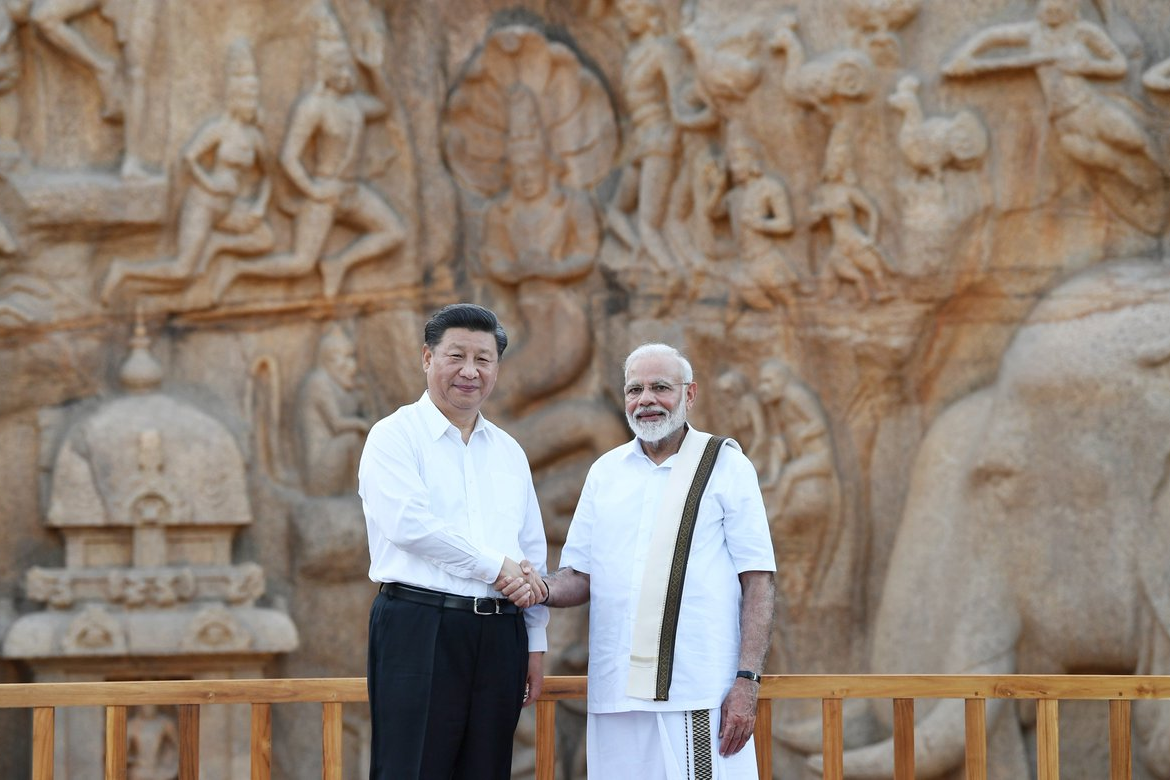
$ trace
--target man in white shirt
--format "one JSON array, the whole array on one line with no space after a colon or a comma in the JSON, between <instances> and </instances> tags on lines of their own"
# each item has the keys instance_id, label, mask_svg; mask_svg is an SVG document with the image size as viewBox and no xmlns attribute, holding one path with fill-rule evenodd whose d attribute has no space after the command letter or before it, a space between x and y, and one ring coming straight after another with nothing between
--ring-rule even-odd
<instances>
[{"instance_id":1,"label":"man in white shirt","mask_svg":"<svg viewBox=\"0 0 1170 780\"><path fill-rule=\"evenodd\" d=\"M685 420L698 392L690 364L675 348L661 344L644 344L626 359L624 395L627 419L637 438L599 457L588 474L560 559L562 568L546 580L541 603L565 608L590 601L587 754L589 777L605 779L678 780L758 777L752 740L759 684L771 635L775 593L773 548L755 469L735 444L692 429ZM689 517L684 500L695 489L702 490L697 512ZM526 583L518 579L502 592L527 598ZM712 467L693 454L709 447L718 453ZM707 483L694 488L697 474L707 473Z\"/></svg>"},{"instance_id":2,"label":"man in white shirt","mask_svg":"<svg viewBox=\"0 0 1170 780\"><path fill-rule=\"evenodd\" d=\"M518 443L479 413L494 387L507 337L492 311L467 303L447 306L435 313L425 326L422 360L428 387L420 399L378 422L369 433L359 467L359 490L367 523L371 559L370 578L380 586L369 616L368 678L372 733L371 780L505 780L510 777L513 735L521 709L540 695L548 609L534 605L546 556L546 539L527 460ZM512 581L511 602L496 591Z\"/></svg>"}]
</instances>

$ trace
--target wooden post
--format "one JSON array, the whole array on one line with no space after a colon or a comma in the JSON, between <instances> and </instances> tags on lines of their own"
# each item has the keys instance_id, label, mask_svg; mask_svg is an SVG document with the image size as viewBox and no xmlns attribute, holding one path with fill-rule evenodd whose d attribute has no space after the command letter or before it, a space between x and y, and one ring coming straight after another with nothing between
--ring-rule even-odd
<instances>
[{"instance_id":1,"label":"wooden post","mask_svg":"<svg viewBox=\"0 0 1170 780\"><path fill-rule=\"evenodd\" d=\"M772 699L759 699L757 703L757 713L753 736L755 743L755 749L759 780L772 780Z\"/></svg>"},{"instance_id":2,"label":"wooden post","mask_svg":"<svg viewBox=\"0 0 1170 780\"><path fill-rule=\"evenodd\" d=\"M536 762L535 774L536 780L554 780L556 764L555 749L556 735L555 731L556 701L550 700L538 699L536 705Z\"/></svg>"},{"instance_id":3,"label":"wooden post","mask_svg":"<svg viewBox=\"0 0 1170 780\"><path fill-rule=\"evenodd\" d=\"M893 702L894 712L894 780L914 780L915 757L914 752L914 700L909 698L895 698Z\"/></svg>"},{"instance_id":4,"label":"wooden post","mask_svg":"<svg viewBox=\"0 0 1170 780\"><path fill-rule=\"evenodd\" d=\"M1059 752L1058 699L1040 699L1037 703L1037 780L1059 780Z\"/></svg>"},{"instance_id":5,"label":"wooden post","mask_svg":"<svg viewBox=\"0 0 1170 780\"><path fill-rule=\"evenodd\" d=\"M987 776L986 708L986 702L982 699L965 699L966 746L966 780L986 780Z\"/></svg>"},{"instance_id":6,"label":"wooden post","mask_svg":"<svg viewBox=\"0 0 1170 780\"><path fill-rule=\"evenodd\" d=\"M1110 736L1110 780L1132 780L1132 765L1131 702L1127 700L1111 700L1109 704Z\"/></svg>"},{"instance_id":7,"label":"wooden post","mask_svg":"<svg viewBox=\"0 0 1170 780\"><path fill-rule=\"evenodd\" d=\"M55 717L55 710L51 707L35 707L33 713L32 780L54 780Z\"/></svg>"},{"instance_id":8,"label":"wooden post","mask_svg":"<svg viewBox=\"0 0 1170 780\"><path fill-rule=\"evenodd\" d=\"M105 775L105 780L126 780L127 772L127 706L106 706Z\"/></svg>"},{"instance_id":9,"label":"wooden post","mask_svg":"<svg viewBox=\"0 0 1170 780\"><path fill-rule=\"evenodd\" d=\"M184 704L178 706L179 714L179 780L199 780L200 775L199 770L200 712L199 705Z\"/></svg>"},{"instance_id":10,"label":"wooden post","mask_svg":"<svg viewBox=\"0 0 1170 780\"><path fill-rule=\"evenodd\" d=\"M266 703L254 703L251 708L251 780L270 780L271 774L271 751L272 747L271 732L272 719L271 714L271 705Z\"/></svg>"},{"instance_id":11,"label":"wooden post","mask_svg":"<svg viewBox=\"0 0 1170 780\"><path fill-rule=\"evenodd\" d=\"M322 766L322 780L342 780L342 704L337 702L323 702Z\"/></svg>"},{"instance_id":12,"label":"wooden post","mask_svg":"<svg viewBox=\"0 0 1170 780\"><path fill-rule=\"evenodd\" d=\"M824 764L823 780L843 780L843 704L842 699L822 699L823 719L823 741L822 752Z\"/></svg>"}]
</instances>

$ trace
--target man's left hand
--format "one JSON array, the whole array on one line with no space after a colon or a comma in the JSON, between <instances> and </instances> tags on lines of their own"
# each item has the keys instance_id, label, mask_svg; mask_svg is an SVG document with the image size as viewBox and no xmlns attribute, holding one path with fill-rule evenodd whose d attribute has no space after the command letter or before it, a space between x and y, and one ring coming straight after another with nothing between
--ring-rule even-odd
<instances>
[{"instance_id":1,"label":"man's left hand","mask_svg":"<svg viewBox=\"0 0 1170 780\"><path fill-rule=\"evenodd\" d=\"M722 703L719 735L720 739L719 753L723 756L729 756L738 753L746 744L753 733L756 716L759 684L743 678L737 678L730 691Z\"/></svg>"}]
</instances>

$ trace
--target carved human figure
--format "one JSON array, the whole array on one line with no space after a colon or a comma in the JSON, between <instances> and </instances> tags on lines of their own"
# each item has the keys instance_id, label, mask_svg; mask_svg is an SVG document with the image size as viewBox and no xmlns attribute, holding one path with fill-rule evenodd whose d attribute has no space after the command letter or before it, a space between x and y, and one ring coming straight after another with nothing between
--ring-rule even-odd
<instances>
[{"instance_id":1,"label":"carved human figure","mask_svg":"<svg viewBox=\"0 0 1170 780\"><path fill-rule=\"evenodd\" d=\"M666 33L664 10L659 0L617 0L617 5L632 40L623 64L622 93L632 124L630 152L607 216L608 225L627 246L643 251L660 272L677 280L680 270L662 234L679 152L679 128L698 128L711 126L718 118L707 106L695 108L695 94L684 95L680 77L685 69L685 59L675 37Z\"/></svg>"},{"instance_id":2,"label":"carved human figure","mask_svg":"<svg viewBox=\"0 0 1170 780\"><path fill-rule=\"evenodd\" d=\"M28 23L32 0L6 0L0 3L0 167L9 167L23 155L18 136L21 114L19 97L15 90L23 70L23 54L19 36L19 26Z\"/></svg>"},{"instance_id":3,"label":"carved human figure","mask_svg":"<svg viewBox=\"0 0 1170 780\"><path fill-rule=\"evenodd\" d=\"M295 218L292 250L252 260L231 258L221 266L212 295L217 301L239 277L288 278L304 275L319 266L327 299L338 295L346 274L353 266L397 250L405 238L405 229L398 215L379 193L358 177L366 122L384 117L389 110L390 95L370 95L357 90L357 73L348 47L334 18L323 13L317 29L316 52L317 80L312 90L300 99L292 112L280 159L284 172L305 198L299 205ZM321 257L327 238L337 220L354 225L362 234L336 254ZM374 89L380 89L385 81L373 78Z\"/></svg>"},{"instance_id":4,"label":"carved human figure","mask_svg":"<svg viewBox=\"0 0 1170 780\"><path fill-rule=\"evenodd\" d=\"M306 494L317 496L339 495L356 489L357 466L366 435L371 425L364 408L365 398L357 372L358 367L355 345L340 325L332 325L322 334L317 351L317 364L302 383L298 400L298 431L300 435L302 483Z\"/></svg>"},{"instance_id":5,"label":"carved human figure","mask_svg":"<svg viewBox=\"0 0 1170 780\"><path fill-rule=\"evenodd\" d=\"M102 115L107 121L123 121L125 143L121 171L124 178L143 178L151 175L141 159L141 148L148 129L146 124L147 70L157 42L159 13L163 0L33 0L30 17L42 35L62 51L92 72L96 79L103 101ZM121 62L103 52L69 22L95 10L113 23L116 39L121 51Z\"/></svg>"},{"instance_id":6,"label":"carved human figure","mask_svg":"<svg viewBox=\"0 0 1170 780\"><path fill-rule=\"evenodd\" d=\"M821 183L816 189L810 210L815 222L828 221L832 244L820 269L819 276L824 297L831 298L838 293L840 281L852 282L856 286L862 301L887 300L893 296L886 278L894 273L883 251L876 243L879 215L876 206L858 186L849 162L850 152L844 144L830 142L827 148ZM860 218L865 220L864 226L858 223Z\"/></svg>"},{"instance_id":7,"label":"carved human figure","mask_svg":"<svg viewBox=\"0 0 1170 780\"><path fill-rule=\"evenodd\" d=\"M249 42L238 39L229 49L226 70L226 113L211 120L196 133L182 154L193 180L185 196L179 219L176 255L141 263L115 258L103 282L99 297L106 303L122 283L131 279L171 285L185 285L203 274L212 260L219 254L258 254L273 248L273 232L265 218L271 195L270 156L258 119L260 84Z\"/></svg>"},{"instance_id":8,"label":"carved human figure","mask_svg":"<svg viewBox=\"0 0 1170 780\"><path fill-rule=\"evenodd\" d=\"M128 745L127 780L175 780L178 776L178 754L179 744L178 731L173 720L163 713L159 712L156 705L146 704L138 707L126 723Z\"/></svg>"},{"instance_id":9,"label":"carved human figure","mask_svg":"<svg viewBox=\"0 0 1170 780\"><path fill-rule=\"evenodd\" d=\"M716 389L724 400L723 407L725 411L728 434L741 444L744 452L756 467L757 473L762 473L767 466L770 447L769 439L765 424L765 415L763 405L743 372L737 369L729 369L719 376L716 383Z\"/></svg>"},{"instance_id":10,"label":"carved human figure","mask_svg":"<svg viewBox=\"0 0 1170 780\"><path fill-rule=\"evenodd\" d=\"M505 149L510 185L491 202L485 212L481 260L486 276L515 290L524 333L514 355L509 356L510 386L497 391L497 401L511 414L526 403L545 396L573 382L587 367L592 351L592 338L586 306L570 286L592 272L600 241L600 228L597 214L587 194L562 184L560 162L550 148L534 94L527 87L517 83L508 92L508 135Z\"/></svg>"},{"instance_id":11,"label":"carved human figure","mask_svg":"<svg viewBox=\"0 0 1170 780\"><path fill-rule=\"evenodd\" d=\"M794 377L791 370L781 359L770 359L761 366L757 391L764 410L767 429L772 435L760 474L760 484L768 507L775 547L786 564L781 566L781 580L791 608L797 609L808 594L840 529L840 489L828 420L819 401L810 389Z\"/></svg>"},{"instance_id":12,"label":"carved human figure","mask_svg":"<svg viewBox=\"0 0 1170 780\"><path fill-rule=\"evenodd\" d=\"M894 32L910 21L920 9L923 0L846 0L846 19L854 34L853 46L867 52L876 65L895 68L901 61L901 47Z\"/></svg>"},{"instance_id":13,"label":"carved human figure","mask_svg":"<svg viewBox=\"0 0 1170 780\"><path fill-rule=\"evenodd\" d=\"M1062 150L1083 165L1116 173L1140 190L1159 186L1163 175L1146 128L1120 104L1098 93L1088 79L1122 79L1127 73L1126 57L1102 27L1080 17L1079 0L1039 0L1034 20L994 25L979 32L963 43L942 69L946 76L971 77L989 73L1017 70L1035 70L1045 99L1047 111Z\"/></svg>"},{"instance_id":14,"label":"carved human figure","mask_svg":"<svg viewBox=\"0 0 1170 780\"><path fill-rule=\"evenodd\" d=\"M776 245L777 238L793 233L794 228L793 217L787 192L780 180L765 173L761 162L762 152L756 144L742 132L730 133L726 153L732 185L711 215L728 214L739 254L737 266L731 278L731 299L728 303L729 316L738 308L739 301L756 310L771 310L776 303L792 306L795 292L802 282L800 275Z\"/></svg>"}]
</instances>

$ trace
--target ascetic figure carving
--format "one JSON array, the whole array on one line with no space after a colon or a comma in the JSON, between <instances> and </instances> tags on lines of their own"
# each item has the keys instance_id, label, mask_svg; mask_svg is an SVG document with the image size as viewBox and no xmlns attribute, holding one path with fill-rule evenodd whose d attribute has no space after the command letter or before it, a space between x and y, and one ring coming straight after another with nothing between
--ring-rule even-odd
<instances>
[{"instance_id":1,"label":"ascetic figure carving","mask_svg":"<svg viewBox=\"0 0 1170 780\"><path fill-rule=\"evenodd\" d=\"M346 274L355 265L395 251L406 237L403 223L390 205L370 185L358 178L366 122L386 116L390 105L390 95L371 95L357 91L357 73L348 47L334 18L323 13L317 32L317 84L294 106L280 158L282 168L305 199L298 206L293 233L293 250L253 260L229 259L217 276L213 297L218 300L239 277L286 278L301 276L320 266L324 296L330 299L339 293ZM321 257L330 233L336 221L350 223L362 232L354 241L334 255ZM372 82L376 90L384 84L384 79L374 78ZM306 162L310 145L314 148L310 163Z\"/></svg>"},{"instance_id":2,"label":"ascetic figure carving","mask_svg":"<svg viewBox=\"0 0 1170 780\"><path fill-rule=\"evenodd\" d=\"M214 118L198 131L184 150L183 159L194 180L185 197L179 219L176 256L139 263L117 258L111 265L100 291L101 300L108 303L114 292L128 279L171 285L187 284L203 274L212 260L221 253L248 255L271 250L275 237L265 217L271 195L270 155L258 122L260 84L249 43L239 39L228 51L226 86L227 113Z\"/></svg>"},{"instance_id":3,"label":"ascetic figure carving","mask_svg":"<svg viewBox=\"0 0 1170 780\"><path fill-rule=\"evenodd\" d=\"M128 762L127 774L128 780L175 780L178 775L178 752L179 744L178 731L173 720L159 711L156 705L148 704L137 708L126 724L128 743Z\"/></svg>"}]
</instances>

